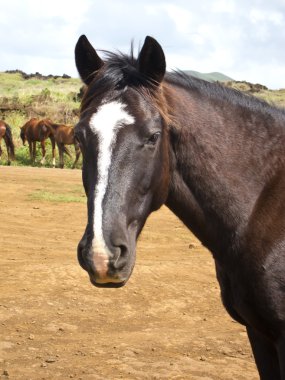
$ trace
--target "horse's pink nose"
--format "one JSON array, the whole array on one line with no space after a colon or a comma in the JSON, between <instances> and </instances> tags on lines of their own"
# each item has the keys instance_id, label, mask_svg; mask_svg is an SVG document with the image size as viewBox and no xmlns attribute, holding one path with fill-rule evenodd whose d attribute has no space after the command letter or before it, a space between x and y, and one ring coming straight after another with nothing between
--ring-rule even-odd
<instances>
[{"instance_id":1,"label":"horse's pink nose","mask_svg":"<svg viewBox=\"0 0 285 380\"><path fill-rule=\"evenodd\" d=\"M107 253L101 250L101 251L93 252L92 258L94 267L98 275L98 276L102 281L108 277L107 274L108 271L109 257Z\"/></svg>"}]
</instances>

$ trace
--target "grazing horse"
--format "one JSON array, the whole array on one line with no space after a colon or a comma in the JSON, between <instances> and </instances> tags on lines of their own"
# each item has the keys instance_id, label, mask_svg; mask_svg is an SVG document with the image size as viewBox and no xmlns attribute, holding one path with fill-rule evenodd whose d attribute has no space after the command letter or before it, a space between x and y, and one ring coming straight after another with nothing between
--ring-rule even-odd
<instances>
[{"instance_id":1,"label":"grazing horse","mask_svg":"<svg viewBox=\"0 0 285 380\"><path fill-rule=\"evenodd\" d=\"M11 127L5 122L2 120L0 120L0 160L3 152L1 147L1 143L2 139L3 138L5 142L7 150L8 161L8 165L12 164L11 163L11 160L15 160L14 145L12 135Z\"/></svg>"},{"instance_id":2,"label":"grazing horse","mask_svg":"<svg viewBox=\"0 0 285 380\"><path fill-rule=\"evenodd\" d=\"M43 165L45 162L46 149L45 146L45 141L48 137L50 140L52 145L52 149L53 167L55 167L55 142L54 137L49 127L51 121L48 119L44 119L40 120L36 118L32 118L24 124L21 128L20 136L23 142L23 145L25 145L25 142L28 141L29 147L30 158L33 165L34 165L36 156L36 142L41 142L42 156L41 164Z\"/></svg>"},{"instance_id":3,"label":"grazing horse","mask_svg":"<svg viewBox=\"0 0 285 380\"><path fill-rule=\"evenodd\" d=\"M71 158L70 152L66 149L65 145L74 145L76 157L74 162L72 168L75 168L77 162L80 156L80 148L78 143L74 138L74 128L66 125L53 123L51 122L49 125L50 128L54 137L56 143L58 147L59 152L60 168L64 168L64 153L68 154Z\"/></svg>"},{"instance_id":4,"label":"grazing horse","mask_svg":"<svg viewBox=\"0 0 285 380\"><path fill-rule=\"evenodd\" d=\"M82 101L80 121L74 129L83 154L83 183L88 199L88 221L85 232L78 246L78 258L81 265L88 273L92 284L99 287L120 287L128 281L134 267L136 241L150 213L165 203L213 254L223 304L231 316L246 327L261 380L285 380L285 126L285 112L262 101L215 83L209 83L180 72L167 73L164 53L158 42L150 36L146 38L137 58L119 53L107 53L103 61L84 35L80 36L75 49L76 66L82 79L88 87Z\"/></svg>"}]
</instances>

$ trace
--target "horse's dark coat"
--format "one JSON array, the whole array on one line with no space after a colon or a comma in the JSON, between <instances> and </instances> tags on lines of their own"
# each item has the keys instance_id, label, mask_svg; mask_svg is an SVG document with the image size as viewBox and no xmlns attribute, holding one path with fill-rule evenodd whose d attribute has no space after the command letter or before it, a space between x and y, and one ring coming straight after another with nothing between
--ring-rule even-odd
<instances>
[{"instance_id":1,"label":"horse's dark coat","mask_svg":"<svg viewBox=\"0 0 285 380\"><path fill-rule=\"evenodd\" d=\"M96 285L97 274L91 257L97 253L92 251L93 200L97 177L98 138L90 130L89 122L92 115L105 103L115 100L121 102L135 119L135 124L119 131L113 154L107 190L103 202L103 230L106 243L116 259L109 263L108 282L104 286L113 286L110 280L120 273L124 274L126 282L133 269L135 253L135 242L149 214L164 203L176 214L213 254L223 302L230 316L246 326L261 379L274 380L285 379L285 213L284 209L285 187L285 112L262 101L225 87L187 76L180 72L165 74L165 61L162 49L154 39L147 37L137 60L132 56L109 53L105 63L101 60L86 38L82 36L76 45L76 63L82 79L88 86L82 103L81 118L76 128L77 137L80 141L83 153L83 180L88 199L88 222L85 233L78 247L79 262L89 273L92 282Z\"/></svg>"}]
</instances>

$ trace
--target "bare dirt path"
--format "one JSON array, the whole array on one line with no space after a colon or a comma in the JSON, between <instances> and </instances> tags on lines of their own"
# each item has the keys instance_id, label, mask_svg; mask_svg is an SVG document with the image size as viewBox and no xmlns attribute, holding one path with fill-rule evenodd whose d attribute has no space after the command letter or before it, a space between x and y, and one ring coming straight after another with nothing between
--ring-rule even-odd
<instances>
[{"instance_id":1,"label":"bare dirt path","mask_svg":"<svg viewBox=\"0 0 285 380\"><path fill-rule=\"evenodd\" d=\"M138 244L136 266L131 279L125 287L118 289L97 289L90 284L87 275L77 263L76 247L85 227L86 209L81 188L81 171L33 168L0 167L0 266L1 270L0 291L0 378L18 380L68 379L97 380L133 379L258 380L257 374L244 328L232 320L226 313L221 304L212 257L183 225L165 207L150 217ZM80 199L84 202L73 202Z\"/></svg>"}]
</instances>

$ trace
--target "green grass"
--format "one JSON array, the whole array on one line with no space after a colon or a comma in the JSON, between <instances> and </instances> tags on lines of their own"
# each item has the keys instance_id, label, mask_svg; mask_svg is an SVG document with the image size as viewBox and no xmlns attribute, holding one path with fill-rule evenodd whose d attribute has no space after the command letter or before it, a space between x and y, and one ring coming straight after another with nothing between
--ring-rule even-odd
<instances>
[{"instance_id":1,"label":"green grass","mask_svg":"<svg viewBox=\"0 0 285 380\"><path fill-rule=\"evenodd\" d=\"M25 114L23 113L25 112L17 111L10 111L12 112L8 112L5 116L5 121L11 126L13 134L14 139L19 137L20 131L20 127L25 123L27 119Z\"/></svg>"},{"instance_id":2,"label":"green grass","mask_svg":"<svg viewBox=\"0 0 285 380\"><path fill-rule=\"evenodd\" d=\"M74 195L67 193L66 194L60 193L56 193L42 190L38 190L35 192L31 193L28 195L28 199L32 201L36 200L39 201L55 202L62 203L69 203L73 202L78 203L86 203L86 199L85 195L81 192L79 192L83 194L75 195Z\"/></svg>"}]
</instances>

